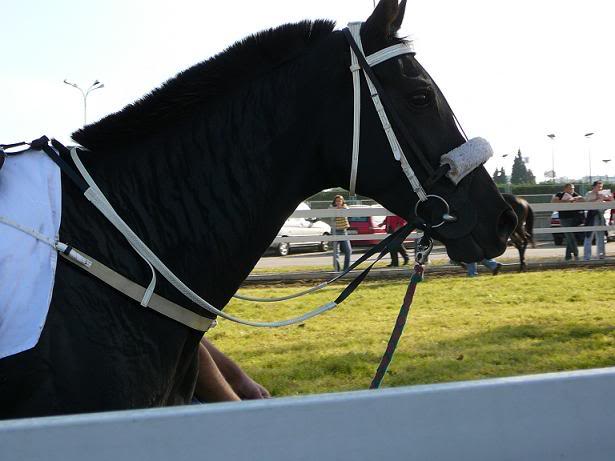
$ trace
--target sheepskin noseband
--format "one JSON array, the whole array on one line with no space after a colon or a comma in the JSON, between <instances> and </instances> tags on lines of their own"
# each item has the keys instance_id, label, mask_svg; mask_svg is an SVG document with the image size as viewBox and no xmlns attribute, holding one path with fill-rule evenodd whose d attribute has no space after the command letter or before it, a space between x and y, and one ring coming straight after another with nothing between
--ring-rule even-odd
<instances>
[{"instance_id":1,"label":"sheepskin noseband","mask_svg":"<svg viewBox=\"0 0 615 461\"><path fill-rule=\"evenodd\" d=\"M441 165L450 165L450 170L445 174L456 186L467 175L480 165L484 163L493 155L493 151L488 141L480 137L476 137L469 140L460 146L443 155L440 160Z\"/></svg>"}]
</instances>

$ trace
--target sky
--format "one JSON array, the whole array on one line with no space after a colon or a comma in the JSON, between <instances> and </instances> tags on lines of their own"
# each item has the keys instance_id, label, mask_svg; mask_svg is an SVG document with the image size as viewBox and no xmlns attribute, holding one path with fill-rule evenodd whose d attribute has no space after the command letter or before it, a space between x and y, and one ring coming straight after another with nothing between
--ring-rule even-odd
<instances>
[{"instance_id":1,"label":"sky","mask_svg":"<svg viewBox=\"0 0 615 461\"><path fill-rule=\"evenodd\" d=\"M557 176L580 178L589 174L615 176L615 77L613 7L607 0L518 0L511 2L488 0L409 0L401 33L414 39L418 59L438 83L469 137L480 136L490 140L496 154L486 165L490 173L503 166L509 175L518 148L539 181L554 164ZM83 97L78 90L63 83L64 78L86 88L97 79L105 86L90 93L87 99L87 116L90 123L122 108L188 67L210 57L247 35L285 23L317 18L334 19L340 29L349 21L366 20L373 8L373 0L237 0L233 2L178 0L98 0L2 0L2 35L0 39L0 144L32 139L44 134L70 143L70 134L83 124ZM556 134L554 142L546 134Z\"/></svg>"}]
</instances>

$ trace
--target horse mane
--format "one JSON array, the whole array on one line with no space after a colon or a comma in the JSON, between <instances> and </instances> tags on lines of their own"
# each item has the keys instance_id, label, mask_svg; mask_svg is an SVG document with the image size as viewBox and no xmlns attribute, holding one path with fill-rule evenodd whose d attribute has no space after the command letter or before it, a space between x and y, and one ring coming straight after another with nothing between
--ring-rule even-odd
<instances>
[{"instance_id":1,"label":"horse mane","mask_svg":"<svg viewBox=\"0 0 615 461\"><path fill-rule=\"evenodd\" d=\"M155 133L176 122L188 118L196 111L212 105L225 94L273 70L285 62L289 61L332 32L335 26L333 21L322 20L306 21L283 25L273 29L266 30L245 38L217 55L181 72L158 88L117 112L109 115L97 122L78 130L72 134L72 138L81 145L90 149L103 149L108 146L133 142L135 139Z\"/></svg>"}]
</instances>

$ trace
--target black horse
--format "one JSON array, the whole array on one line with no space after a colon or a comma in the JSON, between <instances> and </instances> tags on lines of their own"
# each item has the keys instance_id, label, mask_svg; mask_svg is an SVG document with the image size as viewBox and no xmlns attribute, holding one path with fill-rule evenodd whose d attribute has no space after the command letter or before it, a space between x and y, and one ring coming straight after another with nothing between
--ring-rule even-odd
<instances>
[{"instance_id":1,"label":"black horse","mask_svg":"<svg viewBox=\"0 0 615 461\"><path fill-rule=\"evenodd\" d=\"M517 225L511 235L510 240L517 249L519 253L520 263L520 271L525 271L526 267L525 258L525 254L528 244L535 246L533 238L534 213L529 203L524 199L511 194L502 194L503 198L511 207L517 217Z\"/></svg>"},{"instance_id":2,"label":"black horse","mask_svg":"<svg viewBox=\"0 0 615 461\"><path fill-rule=\"evenodd\" d=\"M221 310L260 258L286 218L302 199L326 188L348 184L351 161L353 98L348 41L332 22L319 20L287 25L246 38L215 57L185 71L127 108L73 134L74 139L89 150L80 156L93 177L123 219L187 285ZM143 307L60 258L49 313L40 339L36 347L0 361L0 418L175 405L190 402L195 384L200 333ZM465 142L442 94L411 53L379 64L374 70L412 136L413 145L400 141L421 182L427 179L426 169L415 161L417 145L436 169L441 155ZM446 199L458 220L434 230L433 236L446 245L451 258L465 262L501 255L514 225L514 216L482 166L464 178L457 187L444 177L428 190ZM151 272L126 241L68 180L63 182L60 238L142 285L148 285ZM394 213L411 220L417 198L392 155L365 83L362 79L361 154L356 192L372 197ZM382 0L360 30L366 55L401 41L396 35L404 15L405 1ZM180 295L166 280L158 280L157 293L198 313L203 311Z\"/></svg>"}]
</instances>

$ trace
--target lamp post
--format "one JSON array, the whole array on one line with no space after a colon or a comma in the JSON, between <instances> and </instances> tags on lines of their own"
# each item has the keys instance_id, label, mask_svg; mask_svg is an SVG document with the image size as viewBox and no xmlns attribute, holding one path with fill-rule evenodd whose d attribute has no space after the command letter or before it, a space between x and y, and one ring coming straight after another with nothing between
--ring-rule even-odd
<instances>
[{"instance_id":1,"label":"lamp post","mask_svg":"<svg viewBox=\"0 0 615 461\"><path fill-rule=\"evenodd\" d=\"M67 79L64 79L64 83L77 89L81 92L83 98L84 116L84 127L87 122L87 97L89 93L97 89L103 88L104 84L97 80L94 81L86 91L77 85L77 84L67 81Z\"/></svg>"},{"instance_id":2,"label":"lamp post","mask_svg":"<svg viewBox=\"0 0 615 461\"><path fill-rule=\"evenodd\" d=\"M612 161L611 160L610 158L608 159L602 159L603 164L604 162L605 168L604 167L605 175L605 183L608 182L608 174L607 170L608 162Z\"/></svg>"},{"instance_id":3,"label":"lamp post","mask_svg":"<svg viewBox=\"0 0 615 461\"><path fill-rule=\"evenodd\" d=\"M505 189L506 193L511 193L511 175L506 175L506 180ZM504 159L509 155L507 154L506 154L501 155L504 164ZM511 169L511 173L512 175L512 171Z\"/></svg>"},{"instance_id":4,"label":"lamp post","mask_svg":"<svg viewBox=\"0 0 615 461\"><path fill-rule=\"evenodd\" d=\"M589 132L584 135L584 136L587 140L588 150L589 170L589 183L591 186L592 180L591 159L591 151L590 140L591 136L595 134L594 132Z\"/></svg>"},{"instance_id":5,"label":"lamp post","mask_svg":"<svg viewBox=\"0 0 615 461\"><path fill-rule=\"evenodd\" d=\"M548 134L547 137L551 139L552 155L552 171L551 169L552 175L552 182L555 183L555 179L556 173L555 175L554 160L554 150L556 134Z\"/></svg>"}]
</instances>

